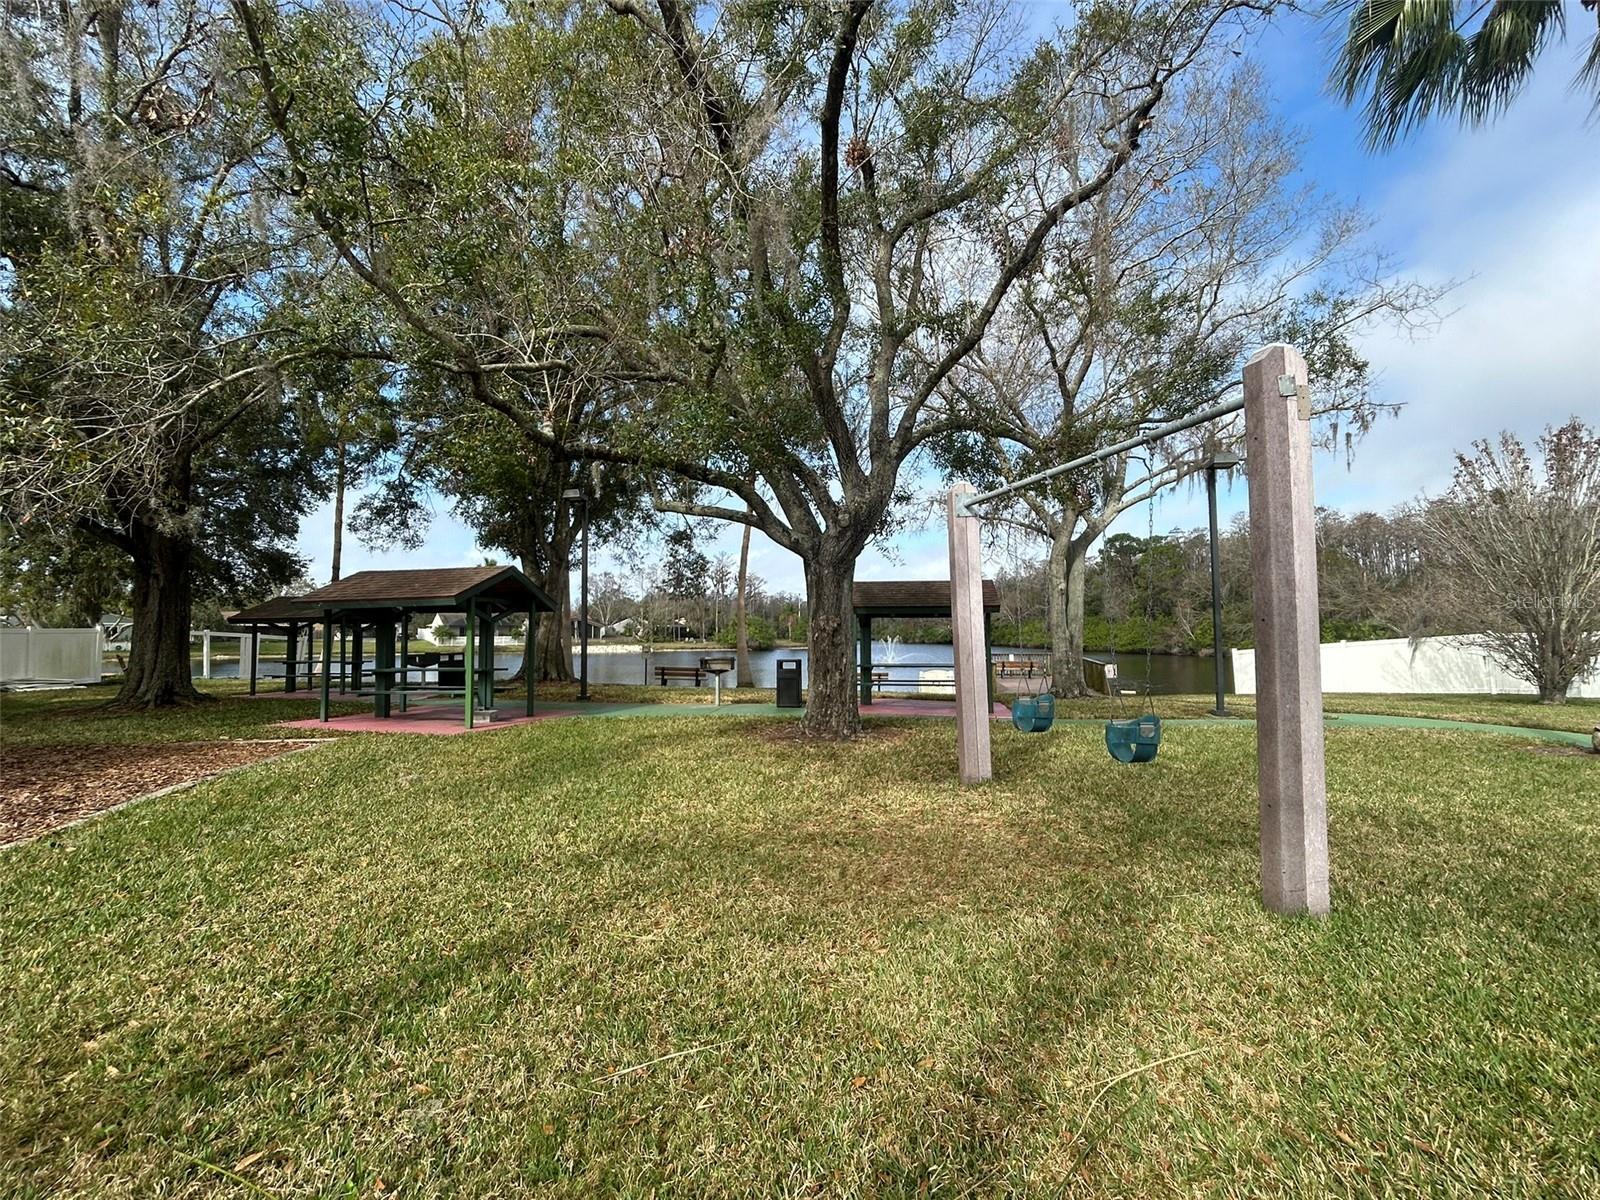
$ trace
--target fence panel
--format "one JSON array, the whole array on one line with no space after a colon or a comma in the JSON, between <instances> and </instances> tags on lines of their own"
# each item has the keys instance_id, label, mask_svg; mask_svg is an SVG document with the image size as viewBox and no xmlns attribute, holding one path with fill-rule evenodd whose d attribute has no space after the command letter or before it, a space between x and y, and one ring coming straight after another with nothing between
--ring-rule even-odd
<instances>
[{"instance_id":1,"label":"fence panel","mask_svg":"<svg viewBox=\"0 0 1600 1200\"><path fill-rule=\"evenodd\" d=\"M11 683L30 681L85 684L101 682L103 639L99 628L68 629L3 628L0 632L0 682Z\"/></svg>"},{"instance_id":2,"label":"fence panel","mask_svg":"<svg viewBox=\"0 0 1600 1200\"><path fill-rule=\"evenodd\" d=\"M1437 637L1418 640L1400 639L1324 644L1320 649L1324 693L1496 694L1533 694L1536 688L1499 667L1483 650L1464 637ZM1247 649L1231 651L1235 691L1241 694L1255 694L1255 652ZM1600 696L1600 672L1574 683L1568 695L1575 698Z\"/></svg>"}]
</instances>

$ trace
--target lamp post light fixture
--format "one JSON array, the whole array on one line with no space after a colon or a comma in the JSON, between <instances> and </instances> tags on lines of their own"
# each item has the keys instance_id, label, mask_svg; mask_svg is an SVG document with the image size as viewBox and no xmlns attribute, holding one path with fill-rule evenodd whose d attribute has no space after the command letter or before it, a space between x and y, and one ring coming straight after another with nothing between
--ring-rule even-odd
<instances>
[{"instance_id":1,"label":"lamp post light fixture","mask_svg":"<svg viewBox=\"0 0 1600 1200\"><path fill-rule=\"evenodd\" d=\"M1219 555L1219 536L1216 486L1217 472L1237 467L1242 461L1238 455L1228 452L1218 452L1211 455L1205 463L1209 516L1211 593L1211 602L1213 626L1213 654L1215 685L1215 703L1213 714L1220 717L1228 715L1225 708L1225 678Z\"/></svg>"},{"instance_id":2,"label":"lamp post light fixture","mask_svg":"<svg viewBox=\"0 0 1600 1200\"><path fill-rule=\"evenodd\" d=\"M564 500L579 502L580 518L582 526L580 581L580 687L578 701L587 701L589 697L588 686L589 628L588 607L589 575L589 533L588 492L582 488L568 488L561 493Z\"/></svg>"}]
</instances>

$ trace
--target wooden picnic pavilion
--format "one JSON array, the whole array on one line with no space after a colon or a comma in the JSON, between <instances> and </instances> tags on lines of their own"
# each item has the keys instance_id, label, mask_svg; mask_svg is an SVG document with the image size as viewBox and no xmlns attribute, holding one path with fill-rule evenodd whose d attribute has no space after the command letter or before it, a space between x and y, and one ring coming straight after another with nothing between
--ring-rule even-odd
<instances>
[{"instance_id":1,"label":"wooden picnic pavilion","mask_svg":"<svg viewBox=\"0 0 1600 1200\"><path fill-rule=\"evenodd\" d=\"M854 582L852 590L852 607L858 635L860 704L873 704L872 622L876 618L909 618L928 617L949 619L951 615L951 585L949 580L922 580L918 581L880 581ZM984 621L985 662L992 660L991 624L993 615L1000 607L998 588L994 581L986 579L981 581ZM994 677L992 667L988 672L988 690L991 706L994 699Z\"/></svg>"},{"instance_id":2,"label":"wooden picnic pavilion","mask_svg":"<svg viewBox=\"0 0 1600 1200\"><path fill-rule=\"evenodd\" d=\"M298 602L319 614L323 630L323 661L332 662L334 625L373 628L375 662L371 689L375 717L388 718L396 701L403 712L410 696L462 697L465 728L472 729L476 715L493 710L495 624L514 612L527 614L524 662L531 665L538 613L557 611L555 602L514 566L361 571L299 598ZM431 683L412 675L427 669L406 665L404 643L396 654L396 638L408 639L409 621L414 614L461 613L465 615L464 664L460 685L438 678ZM320 716L323 722L329 718L330 672L323 671ZM532 672L526 672L525 712L531 716L535 705Z\"/></svg>"},{"instance_id":3,"label":"wooden picnic pavilion","mask_svg":"<svg viewBox=\"0 0 1600 1200\"><path fill-rule=\"evenodd\" d=\"M300 673L298 655L300 637L316 623L318 616L316 609L303 603L300 597L284 595L272 598L225 616L228 625L249 629L251 635L248 668L249 694L256 695L261 635L282 636L287 639L284 685L285 692L296 692ZM308 652L305 667L307 688L312 686L313 662Z\"/></svg>"}]
</instances>

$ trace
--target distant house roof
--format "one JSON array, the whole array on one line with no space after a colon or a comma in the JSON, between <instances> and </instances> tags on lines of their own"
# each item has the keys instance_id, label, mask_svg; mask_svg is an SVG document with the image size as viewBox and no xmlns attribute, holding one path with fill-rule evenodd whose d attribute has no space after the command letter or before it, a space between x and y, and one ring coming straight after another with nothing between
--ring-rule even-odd
<instances>
[{"instance_id":1,"label":"distant house roof","mask_svg":"<svg viewBox=\"0 0 1600 1200\"><path fill-rule=\"evenodd\" d=\"M320 613L315 607L306 605L300 597L284 595L275 597L229 614L224 614L228 623L236 625L280 625L292 622L299 623L316 620Z\"/></svg>"},{"instance_id":2,"label":"distant house roof","mask_svg":"<svg viewBox=\"0 0 1600 1200\"><path fill-rule=\"evenodd\" d=\"M359 572L301 597L302 601L319 610L342 612L396 610L460 612L470 601L506 611L557 611L555 601L512 565Z\"/></svg>"},{"instance_id":3,"label":"distant house roof","mask_svg":"<svg viewBox=\"0 0 1600 1200\"><path fill-rule=\"evenodd\" d=\"M950 580L923 580L919 581L863 581L853 583L852 606L857 615L912 617L950 615ZM1000 606L998 588L991 579L982 581L982 603L985 611L997 611Z\"/></svg>"}]
</instances>

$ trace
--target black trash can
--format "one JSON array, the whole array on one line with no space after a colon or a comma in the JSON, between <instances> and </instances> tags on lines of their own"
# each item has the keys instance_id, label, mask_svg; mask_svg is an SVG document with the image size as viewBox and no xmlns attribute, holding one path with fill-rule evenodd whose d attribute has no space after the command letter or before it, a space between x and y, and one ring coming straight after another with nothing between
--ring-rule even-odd
<instances>
[{"instance_id":1,"label":"black trash can","mask_svg":"<svg viewBox=\"0 0 1600 1200\"><path fill-rule=\"evenodd\" d=\"M798 708L804 706L802 691L802 660L796 659L777 660L776 674L777 707Z\"/></svg>"}]
</instances>

